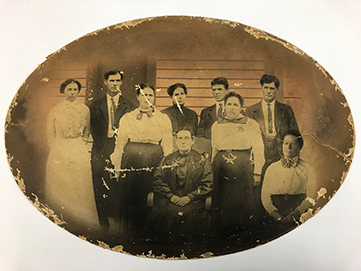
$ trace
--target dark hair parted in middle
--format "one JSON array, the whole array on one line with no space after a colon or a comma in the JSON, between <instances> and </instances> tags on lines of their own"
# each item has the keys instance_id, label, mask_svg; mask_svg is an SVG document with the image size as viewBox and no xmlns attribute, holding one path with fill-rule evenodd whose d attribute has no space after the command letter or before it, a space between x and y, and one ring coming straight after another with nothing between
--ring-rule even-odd
<instances>
[{"instance_id":1,"label":"dark hair parted in middle","mask_svg":"<svg viewBox=\"0 0 361 271\"><path fill-rule=\"evenodd\" d=\"M227 79L224 77L218 77L214 79L213 79L211 83L211 86L216 85L224 85L225 89L228 89L229 88L229 84Z\"/></svg>"},{"instance_id":2,"label":"dark hair parted in middle","mask_svg":"<svg viewBox=\"0 0 361 271\"><path fill-rule=\"evenodd\" d=\"M283 144L284 138L288 135L290 135L295 136L298 142L300 149L301 150L304 144L304 142L303 138L301 134L298 130L289 130L287 131L283 134L281 138Z\"/></svg>"},{"instance_id":3,"label":"dark hair parted in middle","mask_svg":"<svg viewBox=\"0 0 361 271\"><path fill-rule=\"evenodd\" d=\"M155 94L155 89L154 87L144 83L139 84L141 85L136 85L137 96L139 96L141 92L139 91L144 89L147 88L151 88L153 91L154 96Z\"/></svg>"},{"instance_id":4,"label":"dark hair parted in middle","mask_svg":"<svg viewBox=\"0 0 361 271\"><path fill-rule=\"evenodd\" d=\"M174 92L177 88L183 88L185 94L187 95L187 90L186 86L182 83L178 83L174 84L168 87L167 92L170 97L172 97Z\"/></svg>"},{"instance_id":5,"label":"dark hair parted in middle","mask_svg":"<svg viewBox=\"0 0 361 271\"><path fill-rule=\"evenodd\" d=\"M60 93L62 93L63 94L65 90L65 89L68 85L72 83L76 83L78 86L78 93L80 92L81 88L82 87L80 82L74 79L68 79L62 83L60 87Z\"/></svg>"},{"instance_id":6,"label":"dark hair parted in middle","mask_svg":"<svg viewBox=\"0 0 361 271\"><path fill-rule=\"evenodd\" d=\"M107 72L104 74L104 79L107 80L108 80L109 76L111 75L115 75L120 74L121 78L119 79L123 80L123 72L118 70L111 70Z\"/></svg>"},{"instance_id":7,"label":"dark hair parted in middle","mask_svg":"<svg viewBox=\"0 0 361 271\"><path fill-rule=\"evenodd\" d=\"M260 83L262 87L266 82L266 84L273 83L274 83L277 89L279 88L280 83L278 79L274 76L273 75L263 74L260 80Z\"/></svg>"},{"instance_id":8,"label":"dark hair parted in middle","mask_svg":"<svg viewBox=\"0 0 361 271\"><path fill-rule=\"evenodd\" d=\"M192 138L194 138L194 132L193 134L191 127L190 129L187 125L183 127L175 134L179 135L177 134L181 131L186 131L190 132Z\"/></svg>"},{"instance_id":9,"label":"dark hair parted in middle","mask_svg":"<svg viewBox=\"0 0 361 271\"><path fill-rule=\"evenodd\" d=\"M241 106L242 108L244 104L244 100L242 96L235 92L230 92L226 94L224 98L224 105L226 105L227 101L230 97L234 97L238 98Z\"/></svg>"}]
</instances>

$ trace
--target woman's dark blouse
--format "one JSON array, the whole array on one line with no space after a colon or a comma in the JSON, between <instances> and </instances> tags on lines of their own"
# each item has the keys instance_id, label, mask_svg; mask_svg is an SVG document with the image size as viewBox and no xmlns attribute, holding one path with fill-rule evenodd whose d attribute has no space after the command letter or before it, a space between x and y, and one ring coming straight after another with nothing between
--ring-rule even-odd
<instances>
[{"instance_id":1,"label":"woman's dark blouse","mask_svg":"<svg viewBox=\"0 0 361 271\"><path fill-rule=\"evenodd\" d=\"M177 106L178 105L173 104L172 106L165 109L160 112L167 114L170 119L172 123L172 128L173 134L177 133L180 129L186 128L190 129L194 135L196 135L195 134L197 130L198 120L198 116L196 112L190 109L183 105L180 105L180 106L182 110L183 114L182 114Z\"/></svg>"}]
</instances>

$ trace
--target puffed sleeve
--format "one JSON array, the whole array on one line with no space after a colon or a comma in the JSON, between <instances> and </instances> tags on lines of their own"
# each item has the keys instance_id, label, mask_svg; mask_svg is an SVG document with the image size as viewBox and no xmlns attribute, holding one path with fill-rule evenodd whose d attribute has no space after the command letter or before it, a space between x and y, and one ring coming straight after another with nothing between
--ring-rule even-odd
<instances>
[{"instance_id":1,"label":"puffed sleeve","mask_svg":"<svg viewBox=\"0 0 361 271\"><path fill-rule=\"evenodd\" d=\"M260 175L262 171L262 168L265 162L264 153L264 145L260 128L259 124L254 120L252 119L248 119L248 123L250 128L249 132L249 136L251 144L254 157L254 174L256 174Z\"/></svg>"},{"instance_id":2,"label":"puffed sleeve","mask_svg":"<svg viewBox=\"0 0 361 271\"><path fill-rule=\"evenodd\" d=\"M127 113L120 119L119 123L119 127L116 139L114 151L110 156L111 161L114 166L114 170L116 171L120 171L121 167L121 160L124 152L124 148L128 141L129 136L128 135L128 131L130 128L129 113Z\"/></svg>"},{"instance_id":3,"label":"puffed sleeve","mask_svg":"<svg viewBox=\"0 0 361 271\"><path fill-rule=\"evenodd\" d=\"M160 144L163 150L164 156L166 156L172 153L173 149L173 142L172 129L172 125L168 115L162 113L158 115L161 117L160 126L162 138Z\"/></svg>"},{"instance_id":4,"label":"puffed sleeve","mask_svg":"<svg viewBox=\"0 0 361 271\"><path fill-rule=\"evenodd\" d=\"M276 194L277 194L276 188L278 183L278 179L282 179L282 174L279 173L278 174L274 163L266 170L265 174L262 187L261 198L262 203L266 211L271 215L272 212L277 210L277 208L273 205L271 197L271 195Z\"/></svg>"},{"instance_id":5,"label":"puffed sleeve","mask_svg":"<svg viewBox=\"0 0 361 271\"><path fill-rule=\"evenodd\" d=\"M306 196L305 200L297 207L297 209L301 214L307 211L308 209L312 207L316 200L317 196L317 184L316 180L315 169L309 164L304 168L307 172Z\"/></svg>"},{"instance_id":6,"label":"puffed sleeve","mask_svg":"<svg viewBox=\"0 0 361 271\"><path fill-rule=\"evenodd\" d=\"M54 108L49 114L47 119L47 123L46 127L47 131L47 137L49 145L50 146L51 146L56 137L55 122L55 117Z\"/></svg>"}]
</instances>

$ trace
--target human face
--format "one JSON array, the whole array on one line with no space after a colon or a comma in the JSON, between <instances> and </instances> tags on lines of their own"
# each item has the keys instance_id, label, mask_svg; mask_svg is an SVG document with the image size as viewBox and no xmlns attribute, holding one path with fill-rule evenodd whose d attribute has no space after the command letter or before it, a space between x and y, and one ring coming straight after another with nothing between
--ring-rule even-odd
<instances>
[{"instance_id":1,"label":"human face","mask_svg":"<svg viewBox=\"0 0 361 271\"><path fill-rule=\"evenodd\" d=\"M237 118L240 114L242 107L238 98L236 97L231 97L229 98L228 98L226 103L225 104L225 109L226 117L229 119L233 119Z\"/></svg>"},{"instance_id":2,"label":"human face","mask_svg":"<svg viewBox=\"0 0 361 271\"><path fill-rule=\"evenodd\" d=\"M292 158L298 155L300 151L300 147L296 137L292 135L287 135L284 139L283 145L282 145L284 157L287 158Z\"/></svg>"},{"instance_id":3,"label":"human face","mask_svg":"<svg viewBox=\"0 0 361 271\"><path fill-rule=\"evenodd\" d=\"M213 95L216 101L219 102L223 101L223 100L225 96L228 92L228 91L223 84L217 84L212 86L211 85Z\"/></svg>"},{"instance_id":4,"label":"human face","mask_svg":"<svg viewBox=\"0 0 361 271\"><path fill-rule=\"evenodd\" d=\"M278 90L276 87L274 82L270 83L264 83L262 87L263 97L264 101L268 103L272 102L274 100Z\"/></svg>"},{"instance_id":5,"label":"human face","mask_svg":"<svg viewBox=\"0 0 361 271\"><path fill-rule=\"evenodd\" d=\"M177 133L176 144L178 148L181 153L188 153L191 149L192 145L194 144L194 140L191 135L191 132L187 130L182 130Z\"/></svg>"},{"instance_id":6,"label":"human face","mask_svg":"<svg viewBox=\"0 0 361 271\"><path fill-rule=\"evenodd\" d=\"M177 102L181 105L185 104L186 96L186 95L183 88L179 87L175 89L173 95L172 94L172 99L175 104L177 104Z\"/></svg>"},{"instance_id":7,"label":"human face","mask_svg":"<svg viewBox=\"0 0 361 271\"><path fill-rule=\"evenodd\" d=\"M105 86L106 84L107 89L107 93L112 97L119 93L120 89L120 87L122 84L121 76L118 72L116 75L109 75L108 79L104 81Z\"/></svg>"},{"instance_id":8,"label":"human face","mask_svg":"<svg viewBox=\"0 0 361 271\"><path fill-rule=\"evenodd\" d=\"M79 90L78 85L75 83L71 83L67 85L64 90L64 95L66 99L66 100L71 102L75 101L78 96Z\"/></svg>"},{"instance_id":9,"label":"human face","mask_svg":"<svg viewBox=\"0 0 361 271\"><path fill-rule=\"evenodd\" d=\"M153 89L146 87L148 88L144 88L137 97L137 98L139 102L139 106L142 110L146 110L150 109L150 106L152 106L154 102L154 93Z\"/></svg>"}]
</instances>

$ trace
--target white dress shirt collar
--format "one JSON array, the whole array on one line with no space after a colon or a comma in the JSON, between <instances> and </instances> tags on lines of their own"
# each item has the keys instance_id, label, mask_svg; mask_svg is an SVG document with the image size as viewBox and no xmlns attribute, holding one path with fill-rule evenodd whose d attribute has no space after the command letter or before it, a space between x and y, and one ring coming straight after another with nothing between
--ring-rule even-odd
<instances>
[{"instance_id":1,"label":"white dress shirt collar","mask_svg":"<svg viewBox=\"0 0 361 271\"><path fill-rule=\"evenodd\" d=\"M106 94L107 98L108 109L110 107L111 99L112 98L113 98L116 105L117 107L118 105L120 95L119 93L114 96L113 97L108 94Z\"/></svg>"}]
</instances>

